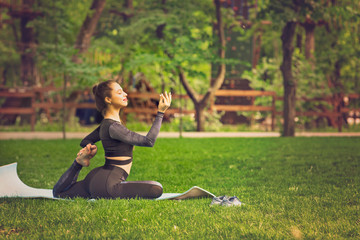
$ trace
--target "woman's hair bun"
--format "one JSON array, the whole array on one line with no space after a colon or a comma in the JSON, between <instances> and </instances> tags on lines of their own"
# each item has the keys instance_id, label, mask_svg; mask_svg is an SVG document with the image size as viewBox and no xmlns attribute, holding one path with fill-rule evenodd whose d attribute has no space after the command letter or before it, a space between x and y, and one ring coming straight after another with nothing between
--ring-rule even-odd
<instances>
[{"instance_id":1,"label":"woman's hair bun","mask_svg":"<svg viewBox=\"0 0 360 240\"><path fill-rule=\"evenodd\" d=\"M96 95L98 88L98 84L94 85L94 86L92 90L93 94Z\"/></svg>"}]
</instances>

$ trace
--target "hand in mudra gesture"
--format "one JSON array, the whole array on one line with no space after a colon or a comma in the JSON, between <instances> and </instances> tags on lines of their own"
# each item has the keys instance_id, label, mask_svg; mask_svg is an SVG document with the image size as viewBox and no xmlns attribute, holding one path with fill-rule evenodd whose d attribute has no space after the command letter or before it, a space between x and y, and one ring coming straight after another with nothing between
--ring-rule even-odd
<instances>
[{"instance_id":1,"label":"hand in mudra gesture","mask_svg":"<svg viewBox=\"0 0 360 240\"><path fill-rule=\"evenodd\" d=\"M158 111L163 113L170 107L172 98L171 93L167 93L166 90L164 94L160 94L160 99L158 107Z\"/></svg>"}]
</instances>

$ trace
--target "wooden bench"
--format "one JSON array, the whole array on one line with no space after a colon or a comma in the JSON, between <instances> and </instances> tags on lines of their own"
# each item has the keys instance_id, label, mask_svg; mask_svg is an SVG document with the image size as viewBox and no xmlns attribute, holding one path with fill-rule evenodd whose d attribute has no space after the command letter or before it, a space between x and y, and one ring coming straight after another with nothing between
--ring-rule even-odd
<instances>
[{"instance_id":1,"label":"wooden bench","mask_svg":"<svg viewBox=\"0 0 360 240\"><path fill-rule=\"evenodd\" d=\"M34 92L25 90L23 91L19 89L10 89L3 91L5 90L0 91L0 98L30 98L30 107L4 107L0 108L0 115L10 115L14 114L19 115L30 115L30 118L31 130L34 131L36 119L36 112L34 106L33 108L33 103L35 99L35 95Z\"/></svg>"},{"instance_id":2,"label":"wooden bench","mask_svg":"<svg viewBox=\"0 0 360 240\"><path fill-rule=\"evenodd\" d=\"M215 94L216 97L253 97L251 98L259 97L268 96L272 98L272 101L271 106L244 105L219 105L213 104L210 106L210 110L221 111L231 111L235 112L242 111L267 111L271 112L271 130L274 131L275 125L275 117L276 113L275 102L276 93L272 91L266 91L246 90L218 90Z\"/></svg>"},{"instance_id":3,"label":"wooden bench","mask_svg":"<svg viewBox=\"0 0 360 240\"><path fill-rule=\"evenodd\" d=\"M61 90L60 88L50 87L38 88L36 87L27 89L21 88L6 88L0 87L0 98L29 98L31 102L30 107L0 107L0 115L9 115L13 114L22 115L30 115L31 119L31 128L34 132L37 112L41 109L48 113L50 109L55 110L61 110L64 106L61 98L59 98ZM275 104L277 100L283 100L283 97L277 97L275 92L269 91L241 90L219 90L215 93L215 97L250 97L254 99L257 97L272 97L271 106L243 105L218 105L213 103L210 107L210 111L231 111L235 112L244 111L266 111L271 112L271 128L274 132L275 118L276 115L282 115L282 111L276 111ZM336 122L340 132L342 123L341 118L341 114L351 112L359 113L360 109L353 107L341 107L332 109L334 110L318 111L297 112L296 116L326 117L330 118L333 124ZM127 113L147 114L150 116L155 115L158 108L154 105L153 107L145 108L137 106L133 107L128 107L124 109L125 117ZM146 101L151 100L159 100L159 93L149 93L129 92L128 97L130 101L142 99ZM64 104L67 109L96 109L95 103L84 103L68 102ZM185 108L178 108L172 107L165 113L172 115L177 113L188 114L194 114L195 110L189 110ZM42 94L50 91L58 92L58 102L48 101L43 96L41 100L35 98L41 98ZM331 103L335 100L331 97L326 97L322 98L317 98L309 99L303 98L297 100L304 101L323 101ZM189 96L173 94L173 99L179 99L190 100ZM345 96L351 99L360 99L360 94L349 94ZM354 118L358 117L354 115Z\"/></svg>"}]
</instances>

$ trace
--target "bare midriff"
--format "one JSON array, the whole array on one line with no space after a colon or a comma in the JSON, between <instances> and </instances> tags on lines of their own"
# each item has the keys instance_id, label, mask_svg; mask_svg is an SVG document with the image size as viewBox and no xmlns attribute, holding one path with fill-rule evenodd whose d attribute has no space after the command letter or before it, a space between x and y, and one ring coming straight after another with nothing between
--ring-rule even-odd
<instances>
[{"instance_id":1,"label":"bare midriff","mask_svg":"<svg viewBox=\"0 0 360 240\"><path fill-rule=\"evenodd\" d=\"M124 165L119 165L111 164L111 165L122 168L122 169L126 171L129 176L132 165L132 162L129 163ZM127 156L120 156L116 157L106 157L107 159L112 160L123 161L131 159L131 157Z\"/></svg>"}]
</instances>

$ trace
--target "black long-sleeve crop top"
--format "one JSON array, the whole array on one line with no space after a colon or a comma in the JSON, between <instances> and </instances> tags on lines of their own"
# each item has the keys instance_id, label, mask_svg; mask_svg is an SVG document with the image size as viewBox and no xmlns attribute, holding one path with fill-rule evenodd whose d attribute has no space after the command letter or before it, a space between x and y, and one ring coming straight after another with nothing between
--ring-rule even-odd
<instances>
[{"instance_id":1,"label":"black long-sleeve crop top","mask_svg":"<svg viewBox=\"0 0 360 240\"><path fill-rule=\"evenodd\" d=\"M140 146L153 147L159 132L164 114L163 112L158 112L150 130L145 137L144 136L129 130L123 125L117 121L110 119L104 119L98 127L81 141L80 146L85 147L89 143L93 144L101 140L103 147L105 151L105 156L108 157L126 156L133 157L133 146Z\"/></svg>"}]
</instances>

